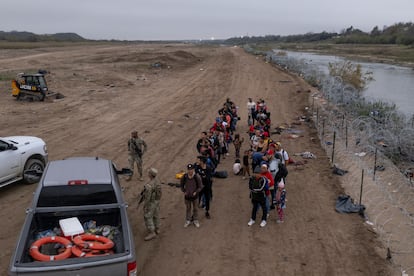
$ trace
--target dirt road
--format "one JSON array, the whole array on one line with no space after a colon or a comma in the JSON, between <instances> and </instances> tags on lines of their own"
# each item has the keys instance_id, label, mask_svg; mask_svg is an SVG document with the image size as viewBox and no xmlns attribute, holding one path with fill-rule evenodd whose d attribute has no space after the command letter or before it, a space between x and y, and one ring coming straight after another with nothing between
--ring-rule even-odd
<instances>
[{"instance_id":1,"label":"dirt road","mask_svg":"<svg viewBox=\"0 0 414 276\"><path fill-rule=\"evenodd\" d=\"M0 74L5 75L42 68L52 71L48 77L50 89L64 94L66 98L52 102L17 102L10 94L10 82L0 81L0 116L2 120L0 136L19 135L32 135L41 137L47 142L51 161L73 156L97 156L112 159L121 167L128 166L126 143L131 130L136 129L147 142L150 149L144 158L144 168L157 167L163 183L178 182L173 176L196 158L195 145L200 132L208 129L213 123L217 111L228 96L238 105L241 119L238 125L238 132L247 139L246 104L248 97L265 99L270 110L273 125L291 124L304 114L308 104L309 88L300 79L279 70L238 48L179 45L148 45L70 47L55 49L0 51ZM211 209L211 221L201 217L201 228L183 228L185 209L182 193L176 188L164 185L161 209L162 221L161 236L150 242L142 241L145 234L142 210L137 210L135 201L144 184L136 179L129 182L122 180L126 198L130 203L129 214L134 228L139 275L394 275L385 258L385 251L373 232L366 228L358 215L341 215L334 211L335 198L342 192L338 178L331 173L327 156L319 145L314 129L302 123L296 126L303 136L292 140L284 134L271 136L275 140L280 140L288 153L310 151L319 157L300 167L290 167L287 185L287 199L286 220L284 224L276 224L276 215L272 211L268 225L264 228L247 226L251 210L247 181L238 176L231 175L226 179L215 179L213 189L214 197ZM35 186L16 184L0 190L0 212L3 226L0 230L0 239L3 250L0 254L1 275L4 275ZM235 149L231 147L230 156L221 163L219 169L231 171Z\"/></svg>"}]
</instances>

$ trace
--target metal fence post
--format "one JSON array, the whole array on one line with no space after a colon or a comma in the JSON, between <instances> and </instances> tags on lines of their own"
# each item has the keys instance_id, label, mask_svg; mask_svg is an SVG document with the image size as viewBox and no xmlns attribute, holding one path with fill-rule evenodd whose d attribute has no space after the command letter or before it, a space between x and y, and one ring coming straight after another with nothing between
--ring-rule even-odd
<instances>
[{"instance_id":1,"label":"metal fence post","mask_svg":"<svg viewBox=\"0 0 414 276\"><path fill-rule=\"evenodd\" d=\"M336 135L336 131L334 131L333 141L332 154L331 159L331 163L334 164L334 160L335 146Z\"/></svg>"},{"instance_id":2,"label":"metal fence post","mask_svg":"<svg viewBox=\"0 0 414 276\"><path fill-rule=\"evenodd\" d=\"M345 132L345 144L347 150L348 147L348 126L346 122L345 130L346 134Z\"/></svg>"},{"instance_id":3,"label":"metal fence post","mask_svg":"<svg viewBox=\"0 0 414 276\"><path fill-rule=\"evenodd\" d=\"M375 180L375 176L377 167L377 150L379 149L375 148L374 164L373 179L374 180Z\"/></svg>"},{"instance_id":4,"label":"metal fence post","mask_svg":"<svg viewBox=\"0 0 414 276\"><path fill-rule=\"evenodd\" d=\"M364 173L364 169L362 169L361 183L360 190L360 195L359 204L362 205L362 197L363 187Z\"/></svg>"}]
</instances>

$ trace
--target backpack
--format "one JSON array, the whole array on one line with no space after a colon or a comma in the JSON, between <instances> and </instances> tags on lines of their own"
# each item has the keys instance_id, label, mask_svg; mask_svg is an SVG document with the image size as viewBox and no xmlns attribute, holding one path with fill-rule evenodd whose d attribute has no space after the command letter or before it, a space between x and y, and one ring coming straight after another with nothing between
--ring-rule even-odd
<instances>
[{"instance_id":1,"label":"backpack","mask_svg":"<svg viewBox=\"0 0 414 276\"><path fill-rule=\"evenodd\" d=\"M251 199L254 200L260 201L265 199L265 187L268 180L264 177L260 177L259 179L254 176L251 176L249 182L249 187L251 191Z\"/></svg>"},{"instance_id":2,"label":"backpack","mask_svg":"<svg viewBox=\"0 0 414 276\"><path fill-rule=\"evenodd\" d=\"M282 162L279 165L279 170L281 170L281 177L284 178L288 175L288 171L286 166L286 162L287 160L289 164L290 162L290 156L288 160L285 159L285 154L286 152L283 148L282 152L281 157Z\"/></svg>"},{"instance_id":3,"label":"backpack","mask_svg":"<svg viewBox=\"0 0 414 276\"><path fill-rule=\"evenodd\" d=\"M280 164L279 162L279 169L278 173L280 172L281 179L282 178L286 178L288 174L288 171L285 164L281 162Z\"/></svg>"}]
</instances>

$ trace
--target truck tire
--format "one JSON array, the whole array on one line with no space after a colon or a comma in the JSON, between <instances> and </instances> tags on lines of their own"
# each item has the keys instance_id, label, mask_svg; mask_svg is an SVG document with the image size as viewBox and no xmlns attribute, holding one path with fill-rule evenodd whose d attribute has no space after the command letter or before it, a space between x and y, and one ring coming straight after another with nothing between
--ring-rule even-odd
<instances>
[{"instance_id":1,"label":"truck tire","mask_svg":"<svg viewBox=\"0 0 414 276\"><path fill-rule=\"evenodd\" d=\"M44 162L41 160L36 158L32 158L27 161L24 168L23 175L24 182L27 184L31 184L39 182L40 178L43 173L45 166ZM35 170L39 173L36 176L31 174L30 175L24 174L26 173L24 172L30 170Z\"/></svg>"}]
</instances>

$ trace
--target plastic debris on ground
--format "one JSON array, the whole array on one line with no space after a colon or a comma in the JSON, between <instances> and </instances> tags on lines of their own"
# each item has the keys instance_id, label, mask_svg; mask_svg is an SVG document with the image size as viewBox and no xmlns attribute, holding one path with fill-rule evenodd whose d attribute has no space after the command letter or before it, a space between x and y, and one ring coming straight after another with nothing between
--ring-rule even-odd
<instances>
[{"instance_id":1,"label":"plastic debris on ground","mask_svg":"<svg viewBox=\"0 0 414 276\"><path fill-rule=\"evenodd\" d=\"M346 174L347 173L349 172L346 170L344 170L339 168L335 165L334 164L333 171L332 170L333 174L339 175L342 176Z\"/></svg>"},{"instance_id":2,"label":"plastic debris on ground","mask_svg":"<svg viewBox=\"0 0 414 276\"><path fill-rule=\"evenodd\" d=\"M358 213L363 214L364 210L365 210L365 206L361 204L356 204L354 203L352 198L348 195L339 195L336 202L335 210L340 213Z\"/></svg>"},{"instance_id":3,"label":"plastic debris on ground","mask_svg":"<svg viewBox=\"0 0 414 276\"><path fill-rule=\"evenodd\" d=\"M385 142L381 141L377 143L379 145L383 147L388 147L388 146Z\"/></svg>"},{"instance_id":4,"label":"plastic debris on ground","mask_svg":"<svg viewBox=\"0 0 414 276\"><path fill-rule=\"evenodd\" d=\"M181 187L180 183L176 183L170 182L166 184L172 187L177 187L177 188Z\"/></svg>"},{"instance_id":5,"label":"plastic debris on ground","mask_svg":"<svg viewBox=\"0 0 414 276\"><path fill-rule=\"evenodd\" d=\"M294 139L301 137L301 136L295 134L291 134L287 136L289 137L287 138Z\"/></svg>"},{"instance_id":6,"label":"plastic debris on ground","mask_svg":"<svg viewBox=\"0 0 414 276\"><path fill-rule=\"evenodd\" d=\"M304 151L306 152L303 152L295 154L295 155L300 156L305 159L316 159L316 155L315 155L312 153L308 151Z\"/></svg>"},{"instance_id":7,"label":"plastic debris on ground","mask_svg":"<svg viewBox=\"0 0 414 276\"><path fill-rule=\"evenodd\" d=\"M294 129L290 128L285 130L284 131L290 134L300 134L304 131L299 129Z\"/></svg>"}]
</instances>

